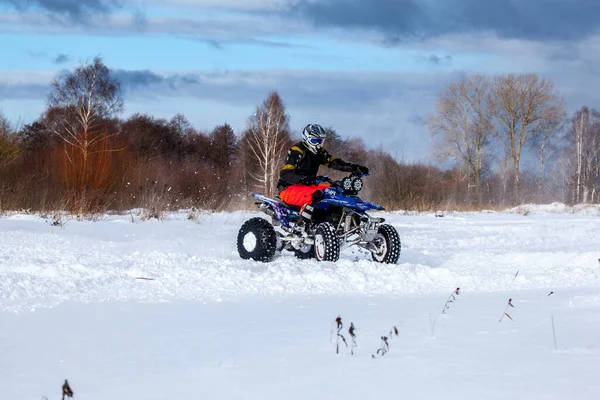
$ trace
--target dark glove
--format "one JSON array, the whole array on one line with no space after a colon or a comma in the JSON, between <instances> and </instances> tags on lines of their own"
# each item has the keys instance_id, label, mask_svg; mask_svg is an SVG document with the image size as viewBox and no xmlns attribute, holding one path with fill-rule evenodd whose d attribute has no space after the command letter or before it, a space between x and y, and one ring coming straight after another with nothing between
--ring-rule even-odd
<instances>
[{"instance_id":1,"label":"dark glove","mask_svg":"<svg viewBox=\"0 0 600 400\"><path fill-rule=\"evenodd\" d=\"M302 177L299 182L299 184L304 185L312 185L315 181L316 177Z\"/></svg>"},{"instance_id":2,"label":"dark glove","mask_svg":"<svg viewBox=\"0 0 600 400\"><path fill-rule=\"evenodd\" d=\"M361 165L355 164L352 165L353 171L353 172L365 175L368 175L369 173L369 169L366 167Z\"/></svg>"}]
</instances>

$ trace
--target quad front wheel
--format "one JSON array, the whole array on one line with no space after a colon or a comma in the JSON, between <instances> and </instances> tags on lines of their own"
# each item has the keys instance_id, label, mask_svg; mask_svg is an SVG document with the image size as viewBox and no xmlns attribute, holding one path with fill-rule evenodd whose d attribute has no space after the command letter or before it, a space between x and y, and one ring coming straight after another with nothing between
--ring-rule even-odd
<instances>
[{"instance_id":1,"label":"quad front wheel","mask_svg":"<svg viewBox=\"0 0 600 400\"><path fill-rule=\"evenodd\" d=\"M271 224L263 218L256 217L250 219L243 224L238 233L237 240L237 247L240 257L244 259L252 259L256 261L267 262L272 260L277 249L278 241L277 233Z\"/></svg>"},{"instance_id":2,"label":"quad front wheel","mask_svg":"<svg viewBox=\"0 0 600 400\"><path fill-rule=\"evenodd\" d=\"M375 246L376 250L372 252L372 256L373 260L382 263L394 264L398 261L401 251L401 241L397 230L392 226L388 224L381 224L378 229L378 233L373 242Z\"/></svg>"}]
</instances>

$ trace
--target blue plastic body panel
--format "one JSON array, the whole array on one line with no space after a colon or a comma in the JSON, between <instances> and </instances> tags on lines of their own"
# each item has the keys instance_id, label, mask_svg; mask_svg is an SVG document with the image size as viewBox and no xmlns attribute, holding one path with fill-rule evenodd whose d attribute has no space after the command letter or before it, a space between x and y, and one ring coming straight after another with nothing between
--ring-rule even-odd
<instances>
[{"instance_id":1,"label":"blue plastic body panel","mask_svg":"<svg viewBox=\"0 0 600 400\"><path fill-rule=\"evenodd\" d=\"M384 210L384 207L371 202L363 201L359 196L346 196L341 188L334 187L330 187L323 190L325 197L315 205L315 209L327 210L333 207L345 207L361 213L372 210ZM261 194L256 193L252 194L253 198L269 205L275 214L279 222L284 226L289 228L291 221L298 218L298 213L288 206L277 200L269 198Z\"/></svg>"}]
</instances>

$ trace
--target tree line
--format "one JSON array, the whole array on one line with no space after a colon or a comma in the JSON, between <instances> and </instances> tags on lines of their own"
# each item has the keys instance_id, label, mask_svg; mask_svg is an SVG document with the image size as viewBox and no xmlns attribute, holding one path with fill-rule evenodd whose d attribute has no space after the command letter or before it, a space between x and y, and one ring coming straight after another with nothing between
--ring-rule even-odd
<instances>
[{"instance_id":1,"label":"tree line","mask_svg":"<svg viewBox=\"0 0 600 400\"><path fill-rule=\"evenodd\" d=\"M122 119L124 105L120 84L99 56L52 81L45 111L33 122L16 126L0 113L0 210L68 211L80 214L101 213L142 208L155 215L167 210L190 208L221 210L248 208L253 204L249 193L258 192L275 197L278 175L288 148L300 138L291 128L284 101L276 91L267 94L263 102L250 111L245 128L238 133L226 122L207 132L197 130L182 113L166 119L140 113ZM534 74L493 76L474 75L450 84L440 96L426 124L435 141L434 158L430 163L407 163L395 159L384 149L368 149L360 138L344 138L329 126L326 147L334 155L369 167L372 172L361 195L392 209L416 210L497 208L527 202L561 201L566 203L597 202L600 185L600 113L584 106L568 119L563 101L550 82ZM327 171L334 179L340 173Z\"/></svg>"},{"instance_id":2,"label":"tree line","mask_svg":"<svg viewBox=\"0 0 600 400\"><path fill-rule=\"evenodd\" d=\"M517 204L524 201L538 202L559 201L569 203L595 203L599 202L600 176L600 114L595 110L584 106L571 117L567 116L565 103L550 80L540 78L536 73L489 76L474 74L458 82L451 83L440 96L427 122L428 129L436 139L435 154L438 161L451 161L453 166L460 169L467 184L470 202L476 204L497 202L511 204Z\"/></svg>"}]
</instances>

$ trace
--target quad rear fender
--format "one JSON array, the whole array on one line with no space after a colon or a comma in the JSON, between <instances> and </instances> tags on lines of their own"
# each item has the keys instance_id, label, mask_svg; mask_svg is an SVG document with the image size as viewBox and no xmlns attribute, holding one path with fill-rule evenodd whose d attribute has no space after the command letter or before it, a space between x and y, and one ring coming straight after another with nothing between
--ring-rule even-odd
<instances>
[{"instance_id":1,"label":"quad rear fender","mask_svg":"<svg viewBox=\"0 0 600 400\"><path fill-rule=\"evenodd\" d=\"M261 202L260 209L268 215L275 219L282 225L287 228L291 227L290 226L290 221L291 217L294 213L294 211L284 205L280 202L274 199L269 198L261 194L252 194L253 198Z\"/></svg>"}]
</instances>

